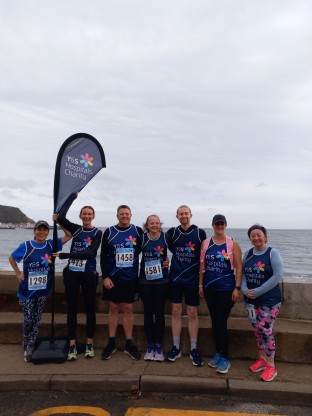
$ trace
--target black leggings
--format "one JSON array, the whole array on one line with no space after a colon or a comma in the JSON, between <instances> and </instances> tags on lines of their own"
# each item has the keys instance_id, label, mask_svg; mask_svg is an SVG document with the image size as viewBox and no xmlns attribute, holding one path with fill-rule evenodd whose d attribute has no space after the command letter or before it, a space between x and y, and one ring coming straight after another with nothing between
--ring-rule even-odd
<instances>
[{"instance_id":1,"label":"black leggings","mask_svg":"<svg viewBox=\"0 0 312 416\"><path fill-rule=\"evenodd\" d=\"M142 300L144 307L144 325L145 333L147 338L148 344L161 344L163 338L165 327L165 320L164 313L165 307L168 291L168 286L167 282L162 284L140 284L140 296Z\"/></svg>"},{"instance_id":2,"label":"black leggings","mask_svg":"<svg viewBox=\"0 0 312 416\"><path fill-rule=\"evenodd\" d=\"M63 272L65 292L68 308L67 320L68 334L68 338L72 340L76 339L77 325L77 319L78 305L80 288L81 286L84 299L86 314L86 322L87 338L92 338L94 337L96 322L96 303L95 298L98 281L98 274L91 272L74 272L65 268Z\"/></svg>"},{"instance_id":3,"label":"black leggings","mask_svg":"<svg viewBox=\"0 0 312 416\"><path fill-rule=\"evenodd\" d=\"M213 291L204 289L204 294L211 318L212 326L212 331L216 350L222 357L227 358L228 354L229 344L229 339L227 327L227 323L230 312L234 304L232 300L232 291Z\"/></svg>"}]
</instances>

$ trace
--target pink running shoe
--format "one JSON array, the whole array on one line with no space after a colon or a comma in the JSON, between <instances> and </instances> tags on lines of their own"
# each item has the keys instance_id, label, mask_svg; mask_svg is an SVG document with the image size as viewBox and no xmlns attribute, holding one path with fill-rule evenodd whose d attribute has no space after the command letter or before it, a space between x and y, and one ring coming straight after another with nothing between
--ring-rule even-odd
<instances>
[{"instance_id":1,"label":"pink running shoe","mask_svg":"<svg viewBox=\"0 0 312 416\"><path fill-rule=\"evenodd\" d=\"M254 373L265 369L267 365L266 361L261 358L258 358L249 368L249 370Z\"/></svg>"},{"instance_id":2,"label":"pink running shoe","mask_svg":"<svg viewBox=\"0 0 312 416\"><path fill-rule=\"evenodd\" d=\"M267 365L265 369L261 375L260 378L260 380L268 382L273 380L277 375L277 371L276 368L269 365Z\"/></svg>"}]
</instances>

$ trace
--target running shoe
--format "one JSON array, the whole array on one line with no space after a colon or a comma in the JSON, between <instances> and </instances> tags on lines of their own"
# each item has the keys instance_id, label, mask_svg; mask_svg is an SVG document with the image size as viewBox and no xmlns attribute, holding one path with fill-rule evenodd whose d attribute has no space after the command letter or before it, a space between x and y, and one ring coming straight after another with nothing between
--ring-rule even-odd
<instances>
[{"instance_id":1,"label":"running shoe","mask_svg":"<svg viewBox=\"0 0 312 416\"><path fill-rule=\"evenodd\" d=\"M134 360L139 360L141 359L141 355L137 348L133 342L129 343L126 343L124 350L124 353L128 355Z\"/></svg>"},{"instance_id":2,"label":"running shoe","mask_svg":"<svg viewBox=\"0 0 312 416\"><path fill-rule=\"evenodd\" d=\"M197 349L192 349L190 353L190 357L194 366L199 366L197 367L203 366L203 361Z\"/></svg>"},{"instance_id":3,"label":"running shoe","mask_svg":"<svg viewBox=\"0 0 312 416\"><path fill-rule=\"evenodd\" d=\"M154 361L158 361L161 362L165 360L165 359L162 349L161 345L156 345L155 353L154 357Z\"/></svg>"},{"instance_id":4,"label":"running shoe","mask_svg":"<svg viewBox=\"0 0 312 416\"><path fill-rule=\"evenodd\" d=\"M260 358L259 357L249 368L249 370L254 373L265 369L267 365L266 361L264 359Z\"/></svg>"},{"instance_id":5,"label":"running shoe","mask_svg":"<svg viewBox=\"0 0 312 416\"><path fill-rule=\"evenodd\" d=\"M69 351L67 356L67 360L69 361L72 361L77 360L78 356L77 358L77 350L76 345L73 345L69 347Z\"/></svg>"},{"instance_id":6,"label":"running shoe","mask_svg":"<svg viewBox=\"0 0 312 416\"><path fill-rule=\"evenodd\" d=\"M267 382L269 382L273 380L277 375L277 371L275 367L273 367L267 364L266 367L260 377L260 380Z\"/></svg>"},{"instance_id":7,"label":"running shoe","mask_svg":"<svg viewBox=\"0 0 312 416\"><path fill-rule=\"evenodd\" d=\"M174 362L176 359L181 357L181 351L179 348L178 350L174 344L168 353L166 359L168 361Z\"/></svg>"},{"instance_id":8,"label":"running shoe","mask_svg":"<svg viewBox=\"0 0 312 416\"><path fill-rule=\"evenodd\" d=\"M86 358L93 358L95 355L93 344L86 344L85 355Z\"/></svg>"},{"instance_id":9,"label":"running shoe","mask_svg":"<svg viewBox=\"0 0 312 416\"><path fill-rule=\"evenodd\" d=\"M230 362L225 358L222 358L221 356L219 363L217 367L216 372L220 374L224 374L228 373L229 370L231 366Z\"/></svg>"},{"instance_id":10,"label":"running shoe","mask_svg":"<svg viewBox=\"0 0 312 416\"><path fill-rule=\"evenodd\" d=\"M216 353L213 358L212 357L208 363L208 367L209 366L213 368L214 368L218 367L219 361L220 363L221 355L218 353Z\"/></svg>"},{"instance_id":11,"label":"running shoe","mask_svg":"<svg viewBox=\"0 0 312 416\"><path fill-rule=\"evenodd\" d=\"M154 359L154 352L153 345L148 345L147 351L146 352L144 358L145 361L153 361Z\"/></svg>"},{"instance_id":12,"label":"running shoe","mask_svg":"<svg viewBox=\"0 0 312 416\"><path fill-rule=\"evenodd\" d=\"M112 342L108 342L108 343L104 349L103 350L101 354L101 358L102 360L106 360L110 359L112 354L116 352L116 344Z\"/></svg>"}]
</instances>

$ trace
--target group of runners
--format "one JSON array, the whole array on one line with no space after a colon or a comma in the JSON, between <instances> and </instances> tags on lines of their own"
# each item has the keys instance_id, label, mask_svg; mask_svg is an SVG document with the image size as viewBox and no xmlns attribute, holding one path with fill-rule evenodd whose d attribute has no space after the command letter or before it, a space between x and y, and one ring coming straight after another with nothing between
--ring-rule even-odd
<instances>
[{"instance_id":1,"label":"group of runners","mask_svg":"<svg viewBox=\"0 0 312 416\"><path fill-rule=\"evenodd\" d=\"M159 215L149 215L142 228L131 223L132 214L129 205L120 205L117 209L117 224L107 228L102 235L102 231L92 225L96 213L91 206L83 206L79 216L82 224L74 224L66 218L67 208L52 217L64 231L64 236L58 240L58 251L53 250L52 240L48 240L49 226L46 221L38 221L34 226L34 240L24 242L10 255L9 260L19 280L18 298L24 314L23 328L25 361L31 361L39 331L41 316L47 297L51 290L51 264L55 257L69 260L63 272L65 292L68 308L67 319L69 348L67 361L77 361L77 318L79 293L82 288L86 313L86 337L85 358L95 357L93 340L96 326L96 293L99 276L97 272L96 257L100 247L100 266L103 282L102 299L108 302L108 341L101 354L101 359L108 360L117 349L116 336L120 313L125 337L124 352L136 361L142 357L133 339L133 306L138 294L144 308L144 327L147 343L144 360L173 362L181 357L182 308L185 302L188 321L189 343L189 354L192 364L199 367L203 366L203 360L197 347L198 335L198 319L197 310L201 298L205 298L211 320L215 353L207 363L220 374L226 374L230 368L229 354L228 317L233 306L243 292L248 318L254 327L258 354L257 360L248 368L253 372L261 372L260 380L271 381L277 376L274 360L275 352L275 341L272 331L281 303L280 281L283 275L283 264L279 251L267 246L267 230L261 225L256 224L249 228L248 233L252 246L243 256L238 242L226 235L227 220L223 214L216 214L212 219L212 237L207 237L205 230L191 223L192 213L188 206L182 205L176 210L176 218L180 224L164 233ZM165 307L168 298L171 303L172 346L168 352L163 352L163 340L165 328ZM70 252L62 252L62 245L72 238ZM23 271L17 266L19 261L23 261ZM172 254L170 262L168 256L169 250Z\"/></svg>"}]
</instances>

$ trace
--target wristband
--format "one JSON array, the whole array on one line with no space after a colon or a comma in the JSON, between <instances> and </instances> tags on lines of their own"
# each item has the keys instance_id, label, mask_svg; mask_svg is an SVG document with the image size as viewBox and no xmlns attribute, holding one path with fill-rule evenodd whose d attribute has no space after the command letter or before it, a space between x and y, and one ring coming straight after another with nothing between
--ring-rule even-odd
<instances>
[{"instance_id":1,"label":"wristband","mask_svg":"<svg viewBox=\"0 0 312 416\"><path fill-rule=\"evenodd\" d=\"M199 288L202 288L203 286L204 285L199 285Z\"/></svg>"}]
</instances>

